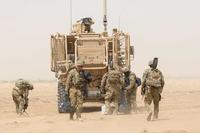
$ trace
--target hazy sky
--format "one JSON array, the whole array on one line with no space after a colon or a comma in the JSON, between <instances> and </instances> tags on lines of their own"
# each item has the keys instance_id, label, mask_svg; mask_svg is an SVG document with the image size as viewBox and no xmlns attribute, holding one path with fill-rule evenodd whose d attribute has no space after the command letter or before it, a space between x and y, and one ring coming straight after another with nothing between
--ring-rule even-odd
<instances>
[{"instance_id":1,"label":"hazy sky","mask_svg":"<svg viewBox=\"0 0 200 133\"><path fill-rule=\"evenodd\" d=\"M108 0L108 20L109 32L113 28L119 26L119 16L120 18L120 26L125 32L129 32L132 38L132 42L135 47L135 58L133 66L135 72L140 76L147 67L148 60L155 56L159 57L159 67L163 72L165 76L174 77L200 77L200 4L200 0ZM54 79L54 75L50 70L50 34L56 32L67 33L69 30L69 0L0 0L0 80L12 80L20 77L30 79ZM95 31L103 31L102 18L102 6L103 0L73 0L73 22L83 17L92 17L96 23L93 27Z\"/></svg>"}]
</instances>

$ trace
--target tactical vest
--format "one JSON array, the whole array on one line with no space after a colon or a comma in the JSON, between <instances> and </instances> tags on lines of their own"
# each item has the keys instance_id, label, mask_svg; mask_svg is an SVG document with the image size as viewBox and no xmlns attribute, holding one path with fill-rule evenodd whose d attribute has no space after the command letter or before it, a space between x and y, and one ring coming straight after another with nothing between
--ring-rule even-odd
<instances>
[{"instance_id":1,"label":"tactical vest","mask_svg":"<svg viewBox=\"0 0 200 133\"><path fill-rule=\"evenodd\" d=\"M74 74L73 79L72 77L72 82L74 86L80 89L84 86L85 79L83 78L81 74L76 71Z\"/></svg>"}]
</instances>

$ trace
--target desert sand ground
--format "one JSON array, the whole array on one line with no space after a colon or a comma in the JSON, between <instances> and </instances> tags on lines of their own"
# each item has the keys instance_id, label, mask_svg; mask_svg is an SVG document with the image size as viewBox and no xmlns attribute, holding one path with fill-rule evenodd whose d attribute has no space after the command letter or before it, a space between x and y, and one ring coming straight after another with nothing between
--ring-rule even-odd
<instances>
[{"instance_id":1,"label":"desert sand ground","mask_svg":"<svg viewBox=\"0 0 200 133\"><path fill-rule=\"evenodd\" d=\"M55 82L47 83L34 83L35 88L30 94L30 102L29 107L27 111L30 116L16 116L14 104L12 100L11 93L14 83L0 83L0 133L67 133L71 132L76 133L103 133L101 132L108 133L165 133L200 133L200 79L186 79L166 79L166 85L164 89L163 96L162 100L160 104L160 113L158 121L146 122L146 114L143 103L142 98L139 94L140 94L140 90L138 90L138 97L137 97L139 112L128 115L114 115L106 116L102 115L98 108L103 104L97 103L83 103L87 108L87 112L83 113L82 116L84 121L69 121L69 114L59 114L57 111L57 97L56 84Z\"/></svg>"}]
</instances>

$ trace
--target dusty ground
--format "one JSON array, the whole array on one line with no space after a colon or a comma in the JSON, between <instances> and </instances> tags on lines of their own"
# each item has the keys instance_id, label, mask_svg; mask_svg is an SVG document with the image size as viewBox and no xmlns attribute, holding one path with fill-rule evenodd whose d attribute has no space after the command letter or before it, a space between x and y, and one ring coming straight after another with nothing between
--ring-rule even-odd
<instances>
[{"instance_id":1,"label":"dusty ground","mask_svg":"<svg viewBox=\"0 0 200 133\"><path fill-rule=\"evenodd\" d=\"M167 79L165 89L163 93L163 98L161 102L159 120L151 122L147 122L145 119L146 117L141 96L139 94L137 99L140 112L131 114L132 115L104 116L100 112L95 110L102 105L98 103L86 103L84 104L89 112L82 114L84 120L83 122L77 121L69 121L68 114L57 114L56 95L56 83L34 83L36 89L32 91L30 95L30 105L27 111L30 116L16 116L15 111L14 104L12 100L11 95L12 88L14 84L12 83L0 83L0 133L49 133L68 132L79 133L77 132L86 133L106 133L110 132L119 133L200 133L200 79ZM138 94L140 93L138 90Z\"/></svg>"}]
</instances>

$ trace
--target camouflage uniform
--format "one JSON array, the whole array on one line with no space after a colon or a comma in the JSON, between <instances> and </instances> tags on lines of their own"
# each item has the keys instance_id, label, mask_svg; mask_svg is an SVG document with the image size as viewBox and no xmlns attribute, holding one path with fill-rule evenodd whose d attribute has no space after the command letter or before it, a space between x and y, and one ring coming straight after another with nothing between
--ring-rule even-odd
<instances>
[{"instance_id":1,"label":"camouflage uniform","mask_svg":"<svg viewBox=\"0 0 200 133\"><path fill-rule=\"evenodd\" d=\"M33 89L33 85L28 82L28 81L21 79L20 79L15 82L15 86L12 91L12 97L16 107L16 112L17 114L21 114L27 109L28 105L28 100L29 90L32 90Z\"/></svg>"},{"instance_id":2,"label":"camouflage uniform","mask_svg":"<svg viewBox=\"0 0 200 133\"><path fill-rule=\"evenodd\" d=\"M67 91L69 94L70 101L72 109L72 111L70 113L70 119L73 119L73 116L76 111L76 115L77 119L81 119L81 114L83 102L83 95L81 91L83 87L84 84L82 83L86 80L80 75L80 71L79 71L76 69L78 68L74 69L70 71L68 76L67 79Z\"/></svg>"},{"instance_id":3,"label":"camouflage uniform","mask_svg":"<svg viewBox=\"0 0 200 133\"><path fill-rule=\"evenodd\" d=\"M108 72L106 72L103 76L101 81L101 85L100 89L101 87L101 92L104 93L105 93L108 87L108 85L106 83L108 76Z\"/></svg>"},{"instance_id":4,"label":"camouflage uniform","mask_svg":"<svg viewBox=\"0 0 200 133\"><path fill-rule=\"evenodd\" d=\"M150 105L152 105L151 104L153 100L154 106L154 117L152 118L156 119L158 118L159 108L159 102L161 98L161 94L164 86L164 78L161 72L157 69L155 69L151 68L146 70L143 75L142 88L141 86L143 94L145 94L145 101L144 99L146 110L147 108L148 115L147 119L148 121L151 120L151 115L152 117L153 112Z\"/></svg>"},{"instance_id":5,"label":"camouflage uniform","mask_svg":"<svg viewBox=\"0 0 200 133\"><path fill-rule=\"evenodd\" d=\"M67 78L67 76L68 72L74 68L74 65L71 60L68 60L68 62L65 66L64 64L59 66L59 69L57 73L56 74L57 79L58 77L58 81L59 85L65 86L64 87L65 89Z\"/></svg>"},{"instance_id":6,"label":"camouflage uniform","mask_svg":"<svg viewBox=\"0 0 200 133\"><path fill-rule=\"evenodd\" d=\"M124 68L123 73L124 71L124 81L126 93L126 98L129 110L130 109L131 111L131 109L136 110L137 106L136 99L137 88L136 81L136 77L135 73L129 71L128 68Z\"/></svg>"},{"instance_id":7,"label":"camouflage uniform","mask_svg":"<svg viewBox=\"0 0 200 133\"><path fill-rule=\"evenodd\" d=\"M106 89L105 99L105 103L106 109L105 114L110 114L111 110L111 109L110 105L112 101L114 102L115 110L114 109L114 114L117 114L119 109L120 95L120 91L122 87L123 81L122 76L120 72L116 70L112 70L108 73L107 77L106 86L107 91ZM113 80L113 75L115 75L116 79L117 80Z\"/></svg>"}]
</instances>

